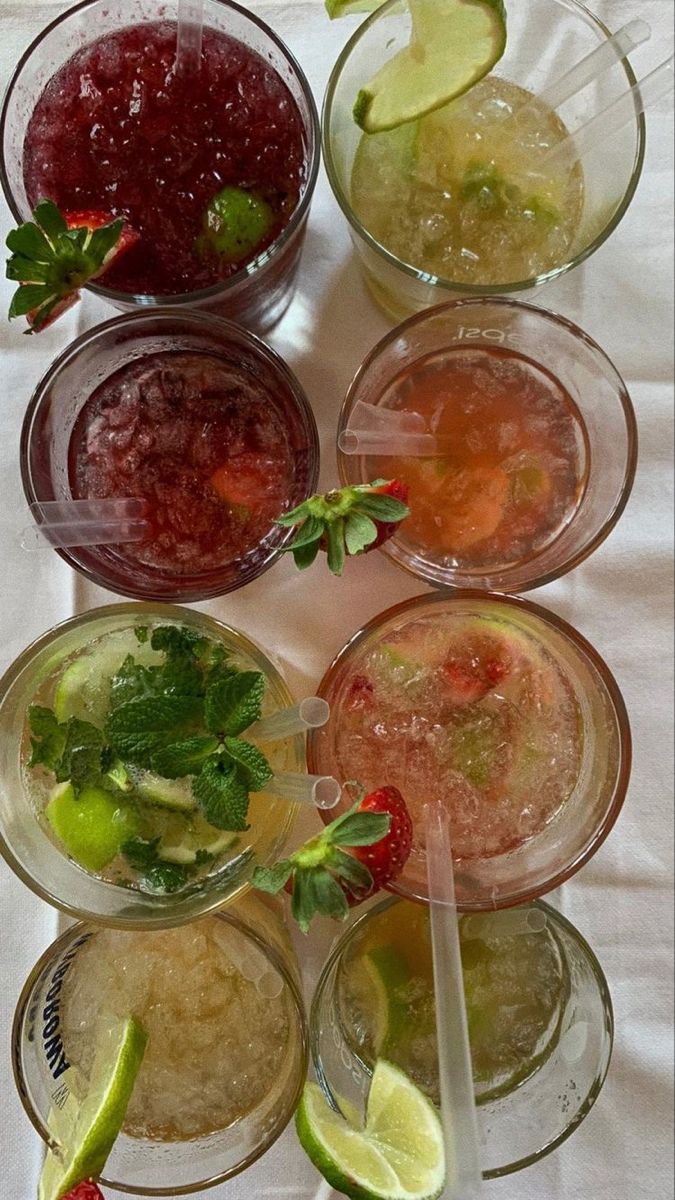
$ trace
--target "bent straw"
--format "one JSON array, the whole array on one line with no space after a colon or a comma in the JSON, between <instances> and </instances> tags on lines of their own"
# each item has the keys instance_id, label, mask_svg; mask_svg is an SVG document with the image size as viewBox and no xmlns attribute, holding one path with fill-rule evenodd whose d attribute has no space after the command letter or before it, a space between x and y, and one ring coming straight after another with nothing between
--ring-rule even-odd
<instances>
[{"instance_id":1,"label":"bent straw","mask_svg":"<svg viewBox=\"0 0 675 1200\"><path fill-rule=\"evenodd\" d=\"M436 435L427 431L425 419L419 413L393 410L357 401L350 414L348 425L338 436L338 448L347 455L364 454L377 454L388 456L434 457L450 451L452 442L449 437Z\"/></svg>"},{"instance_id":2,"label":"bent straw","mask_svg":"<svg viewBox=\"0 0 675 1200\"><path fill-rule=\"evenodd\" d=\"M254 984L261 995L270 999L276 998L283 990L283 979L273 968L262 950L251 942L245 941L243 936L231 928L221 927L218 923L213 930L213 937L239 974L246 980Z\"/></svg>"},{"instance_id":3,"label":"bent straw","mask_svg":"<svg viewBox=\"0 0 675 1200\"><path fill-rule=\"evenodd\" d=\"M479 1150L479 1139L461 962L451 843L448 816L440 804L428 804L425 811L427 876L429 896L442 1122L445 1143L447 1200L473 1200L481 1191L482 1179Z\"/></svg>"},{"instance_id":4,"label":"bent straw","mask_svg":"<svg viewBox=\"0 0 675 1200\"><path fill-rule=\"evenodd\" d=\"M248 728L247 735L262 741L277 741L326 725L330 715L330 708L327 702L319 697L307 697L297 704L263 718Z\"/></svg>"},{"instance_id":5,"label":"bent straw","mask_svg":"<svg viewBox=\"0 0 675 1200\"><path fill-rule=\"evenodd\" d=\"M299 772L281 772L274 775L264 790L292 802L313 805L322 810L332 809L338 804L341 797L342 789L338 781L330 776L312 775Z\"/></svg>"},{"instance_id":6,"label":"bent straw","mask_svg":"<svg viewBox=\"0 0 675 1200\"><path fill-rule=\"evenodd\" d=\"M143 517L146 507L142 500L131 498L71 500L36 502L29 506L35 524L24 529L21 534L21 545L24 550L34 551L46 548L64 548L93 545L118 544L139 541L148 535L150 527Z\"/></svg>"},{"instance_id":7,"label":"bent straw","mask_svg":"<svg viewBox=\"0 0 675 1200\"><path fill-rule=\"evenodd\" d=\"M561 140L544 155L540 164L547 164L569 153L580 159L598 145L608 140L626 124L669 93L675 84L674 69L675 60L672 55L641 81L614 100L608 107Z\"/></svg>"},{"instance_id":8,"label":"bent straw","mask_svg":"<svg viewBox=\"0 0 675 1200\"><path fill-rule=\"evenodd\" d=\"M518 908L487 914L472 914L462 918L462 936L464 940L486 940L496 937L538 933L543 932L547 925L546 914L538 909L530 907L526 908Z\"/></svg>"},{"instance_id":9,"label":"bent straw","mask_svg":"<svg viewBox=\"0 0 675 1200\"><path fill-rule=\"evenodd\" d=\"M603 42L559 79L554 82L534 99L528 102L513 115L519 116L542 102L553 110L581 91L629 53L651 37L651 28L644 20L636 19L624 26L614 35Z\"/></svg>"},{"instance_id":10,"label":"bent straw","mask_svg":"<svg viewBox=\"0 0 675 1200\"><path fill-rule=\"evenodd\" d=\"M204 12L204 0L179 0L178 7L177 51L176 56L176 74L183 75L196 73L200 70L202 47Z\"/></svg>"}]
</instances>

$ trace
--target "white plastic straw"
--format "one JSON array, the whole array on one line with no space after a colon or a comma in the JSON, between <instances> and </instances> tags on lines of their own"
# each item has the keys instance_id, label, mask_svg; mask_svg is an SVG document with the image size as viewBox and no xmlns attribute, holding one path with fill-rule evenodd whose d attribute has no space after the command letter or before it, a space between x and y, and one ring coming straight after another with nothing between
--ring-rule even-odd
<instances>
[{"instance_id":1,"label":"white plastic straw","mask_svg":"<svg viewBox=\"0 0 675 1200\"><path fill-rule=\"evenodd\" d=\"M260 948L231 927L219 924L214 926L213 935L225 955L243 978L254 984L261 995L266 998L273 999L280 995L283 990L283 980Z\"/></svg>"},{"instance_id":2,"label":"white plastic straw","mask_svg":"<svg viewBox=\"0 0 675 1200\"><path fill-rule=\"evenodd\" d=\"M537 908L526 907L485 914L472 914L462 918L462 939L467 940L476 939L487 940L497 937L506 937L543 932L547 925L546 914Z\"/></svg>"},{"instance_id":3,"label":"white plastic straw","mask_svg":"<svg viewBox=\"0 0 675 1200\"><path fill-rule=\"evenodd\" d=\"M640 45L649 40L652 28L644 21L638 18L628 23L614 35L603 42L559 79L541 92L533 102L528 102L522 109L518 110L518 116L531 107L531 103L538 105L542 103L554 110L597 79L602 74Z\"/></svg>"},{"instance_id":4,"label":"white plastic straw","mask_svg":"<svg viewBox=\"0 0 675 1200\"><path fill-rule=\"evenodd\" d=\"M178 7L178 21L176 67L176 74L183 75L196 73L200 70L202 47L204 11L204 5L203 0L179 0Z\"/></svg>"},{"instance_id":5,"label":"white plastic straw","mask_svg":"<svg viewBox=\"0 0 675 1200\"><path fill-rule=\"evenodd\" d=\"M281 772L274 775L265 790L292 802L313 805L319 809L328 810L334 808L340 801L342 790L341 785L334 777L290 772Z\"/></svg>"},{"instance_id":6,"label":"white plastic straw","mask_svg":"<svg viewBox=\"0 0 675 1200\"><path fill-rule=\"evenodd\" d=\"M330 717L330 707L324 699L315 696L305 698L297 704L260 719L248 729L247 736L252 736L260 741L273 742L303 733L308 730L323 727Z\"/></svg>"},{"instance_id":7,"label":"white plastic straw","mask_svg":"<svg viewBox=\"0 0 675 1200\"><path fill-rule=\"evenodd\" d=\"M434 457L450 451L453 442L448 436L438 436L427 431L424 417L416 412L394 410L357 401L350 414L348 425L338 436L338 448L347 455L364 454L377 454L389 456Z\"/></svg>"},{"instance_id":8,"label":"white plastic straw","mask_svg":"<svg viewBox=\"0 0 675 1200\"><path fill-rule=\"evenodd\" d=\"M671 56L640 82L615 99L609 106L557 143L542 159L540 165L550 163L557 158L572 155L577 158L582 158L592 150L609 139L625 125L635 119L636 112L641 113L672 91L675 84L674 67L675 59Z\"/></svg>"},{"instance_id":9,"label":"white plastic straw","mask_svg":"<svg viewBox=\"0 0 675 1200\"><path fill-rule=\"evenodd\" d=\"M141 540L149 533L149 526L143 518L145 506L143 501L132 498L92 500L68 500L37 502L30 505L30 511L35 523L21 531L21 545L24 550L32 551L47 548L127 543Z\"/></svg>"},{"instance_id":10,"label":"white plastic straw","mask_svg":"<svg viewBox=\"0 0 675 1200\"><path fill-rule=\"evenodd\" d=\"M432 944L441 1105L446 1157L446 1200L472 1200L480 1194L482 1186L478 1130L461 961L451 843L447 813L439 803L426 806L426 855Z\"/></svg>"}]
</instances>

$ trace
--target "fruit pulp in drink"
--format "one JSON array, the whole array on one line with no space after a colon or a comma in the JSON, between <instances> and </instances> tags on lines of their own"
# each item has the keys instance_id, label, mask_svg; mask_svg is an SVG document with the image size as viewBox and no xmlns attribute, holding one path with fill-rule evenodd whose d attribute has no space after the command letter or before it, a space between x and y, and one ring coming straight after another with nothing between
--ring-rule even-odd
<instances>
[{"instance_id":1,"label":"fruit pulp in drink","mask_svg":"<svg viewBox=\"0 0 675 1200\"><path fill-rule=\"evenodd\" d=\"M176 71L176 22L158 21L120 28L84 45L49 79L27 127L24 145L24 182L30 203L49 197L65 212L93 212L126 219L140 237L136 245L106 271L105 286L130 294L178 295L210 286L242 269L278 237L296 209L306 178L307 155L301 115L293 96L277 71L250 47L218 30L205 27L199 71ZM274 216L267 232L250 252L235 258L218 256L204 247L204 223L209 203L225 188L240 188L266 203Z\"/></svg>"},{"instance_id":2,"label":"fruit pulp in drink","mask_svg":"<svg viewBox=\"0 0 675 1200\"><path fill-rule=\"evenodd\" d=\"M471 936L468 923L476 918L460 918L460 942L475 1093L478 1104L493 1101L510 1093L541 1067L558 1043L562 1018L570 990L569 974L557 937L550 925L536 932L509 933L504 923L512 913L481 915L481 937ZM408 901L400 901L374 912L355 936L341 961L337 981L337 1008L341 1029L351 1049L370 1071L378 1058L384 1057L402 1068L436 1104L440 1103L433 972L428 908Z\"/></svg>"},{"instance_id":3,"label":"fruit pulp in drink","mask_svg":"<svg viewBox=\"0 0 675 1200\"><path fill-rule=\"evenodd\" d=\"M576 404L561 383L543 367L509 348L453 348L422 356L387 385L378 406L403 414L414 413L423 418L425 430L437 437L443 448L435 457L401 456L369 459L364 468L368 479L382 476L402 478L409 484L411 515L396 534L399 543L444 567L476 570L502 568L527 561L550 545L574 518L584 494L590 465L587 432Z\"/></svg>"},{"instance_id":4,"label":"fruit pulp in drink","mask_svg":"<svg viewBox=\"0 0 675 1200\"><path fill-rule=\"evenodd\" d=\"M243 364L204 353L164 351L125 364L99 385L80 410L69 444L69 472L73 497L80 499L134 497L144 502L148 532L141 540L111 547L117 571L127 571L132 582L138 565L178 577L209 575L255 551L273 533L275 519L296 494L302 500L310 471L308 447L300 442L281 387L274 391Z\"/></svg>"},{"instance_id":5,"label":"fruit pulp in drink","mask_svg":"<svg viewBox=\"0 0 675 1200\"><path fill-rule=\"evenodd\" d=\"M354 212L369 234L387 251L418 270L467 285L499 285L531 279L563 265L571 256L583 209L583 171L573 154L547 159L547 152L567 135L566 127L554 111L525 89L491 74L453 102L417 120L382 133L363 135L356 152L351 179L351 198Z\"/></svg>"},{"instance_id":6,"label":"fruit pulp in drink","mask_svg":"<svg viewBox=\"0 0 675 1200\"><path fill-rule=\"evenodd\" d=\"M315 735L316 767L343 779L355 779L368 791L387 783L400 789L414 821L413 849L396 887L419 886L426 876L425 809L431 796L442 803L448 812L456 872L470 871L487 860L506 855L536 838L564 809L578 782L583 750L583 721L579 700L563 662L547 648L545 637L469 602L461 608L449 606L394 622L358 642L324 694L331 706L331 722Z\"/></svg>"},{"instance_id":7,"label":"fruit pulp in drink","mask_svg":"<svg viewBox=\"0 0 675 1200\"><path fill-rule=\"evenodd\" d=\"M123 1132L132 1137L164 1141L188 1141L230 1128L264 1105L271 1092L281 1094L290 1070L291 1015L285 982L257 945L234 927L214 916L181 927L157 932L126 932L99 929L79 951L67 974L62 995L62 1039L67 1059L85 1081L89 1077L95 1053L106 1030L132 1013L149 1035L145 1054L126 1114Z\"/></svg>"}]
</instances>

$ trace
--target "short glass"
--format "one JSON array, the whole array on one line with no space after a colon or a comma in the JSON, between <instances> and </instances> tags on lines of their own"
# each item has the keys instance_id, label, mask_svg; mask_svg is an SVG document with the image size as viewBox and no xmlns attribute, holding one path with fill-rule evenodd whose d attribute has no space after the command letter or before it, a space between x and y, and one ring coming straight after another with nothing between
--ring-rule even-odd
<instances>
[{"instance_id":1,"label":"short glass","mask_svg":"<svg viewBox=\"0 0 675 1200\"><path fill-rule=\"evenodd\" d=\"M608 238L624 216L638 184L645 155L645 120L636 107L634 120L584 159L584 198L579 227L564 260L551 269L528 278L497 280L490 284L472 284L425 271L393 253L373 236L354 211L351 180L354 160L362 135L351 114L358 92L393 55L410 43L410 14L397 0L388 0L361 24L338 57L327 87L322 118L324 159L331 187L347 221L366 284L378 305L396 322L453 294L484 296L529 290L560 276L588 258ZM526 6L507 2L507 43L505 53L489 77L505 79L537 95L612 35L605 25L577 0L532 0ZM605 108L637 82L629 62L617 55L616 64L588 89L584 89L562 107L562 116L568 128L572 130Z\"/></svg>"},{"instance_id":2,"label":"short glass","mask_svg":"<svg viewBox=\"0 0 675 1200\"><path fill-rule=\"evenodd\" d=\"M331 705L330 721L307 738L308 770L359 782L367 791L387 784L400 789L413 819L413 849L407 865L387 889L406 898L427 901L424 806L430 796L449 807L458 906L465 912L489 911L524 903L557 888L593 856L612 828L623 805L630 775L632 737L623 698L605 662L579 632L551 611L520 598L467 590L418 596L382 612L348 641L326 672L316 691ZM349 801L347 790L335 816Z\"/></svg>"},{"instance_id":3,"label":"short glass","mask_svg":"<svg viewBox=\"0 0 675 1200\"><path fill-rule=\"evenodd\" d=\"M242 996L256 992L257 1038L246 1042L244 1035L236 1048L236 1062L231 1071L240 1071L240 1096L249 1076L254 1104L231 1124L209 1133L182 1139L121 1132L106 1163L101 1184L125 1193L144 1197L186 1195L222 1182L242 1172L267 1151L288 1125L299 1100L307 1069L308 1039L303 1004L297 982L297 967L289 942L274 931L275 916L237 907L168 933L140 935L149 947L159 938L163 954L171 953L171 944L207 929L239 971ZM56 1107L62 1111L78 1096L77 1069L67 1063L68 1043L64 1027L63 998L83 950L90 955L98 939L109 939L108 933L78 922L58 938L40 958L25 983L16 1008L12 1034L12 1054L16 1086L29 1119L47 1146L58 1151ZM261 1070L258 1046L263 1041L278 1059L277 1070L262 1091L255 1074ZM165 1030L169 1048L181 1033L188 1043L194 1033L194 1054L212 1055L213 1048L189 1028L189 1016L186 1028ZM212 1009L223 1008L223 981L216 969L206 986L214 989ZM246 1029L247 1014L234 1004L228 1023L229 1037L238 1024ZM176 1090L176 1103L180 1101L181 1077L171 1076L170 1063L163 1078ZM137 947L139 935L117 933L116 944L123 954L124 938L133 938ZM177 1005L163 994L159 1011L169 1005L175 1010ZM198 1063L189 1063L194 1077L199 1076ZM205 974L204 960L191 969ZM202 993L193 1000L198 1006L206 999ZM191 981L188 973L183 986L189 991Z\"/></svg>"},{"instance_id":4,"label":"short glass","mask_svg":"<svg viewBox=\"0 0 675 1200\"><path fill-rule=\"evenodd\" d=\"M255 15L229 0L204 0L204 26L233 37L269 62L291 92L302 119L306 166L303 186L296 208L275 241L247 265L228 278L209 287L178 295L129 294L108 287L102 282L91 282L87 289L122 311L132 311L141 306L167 306L199 308L214 311L261 332L273 326L287 309L294 292L311 199L316 182L320 160L320 123L308 81L292 54L269 26ZM24 136L36 105L51 76L81 47L108 33L165 17L167 8L157 0L82 0L44 28L22 56L12 76L0 115L0 180L14 218L20 223L30 219L31 208L26 195L23 170Z\"/></svg>"},{"instance_id":5,"label":"short glass","mask_svg":"<svg viewBox=\"0 0 675 1200\"><path fill-rule=\"evenodd\" d=\"M448 395L442 410L448 414L444 429L451 441L455 413L469 412L476 398L452 392L453 384L437 374L439 357L452 366L454 352L478 351L482 355L518 355L515 361L539 373L537 404L545 422L540 459L546 454L552 462L551 477L566 453L575 459L576 493L563 520L538 545L522 534L519 548L505 546L503 559L472 560L473 548L453 553L410 532L410 522L404 522L382 549L393 561L430 585L478 588L511 593L538 587L571 571L593 553L615 527L630 497L637 463L638 437L634 408L623 380L604 352L583 330L561 316L513 299L457 299L412 317L383 338L366 358L349 387L339 418L338 441L348 429L356 405L366 404L382 410L415 411L415 387L425 390L425 374L439 382L425 421L430 432L439 422L439 395ZM415 509L415 486L423 500L431 499L441 518L443 505L453 506L455 499L442 493L436 460L396 458L366 454L345 454L338 450L338 467L342 484L358 484L399 474L411 484L411 508ZM511 414L490 415L494 426L488 442L479 408L473 425L462 437L483 437L474 457L479 473L488 453L512 491L519 477L519 467L540 461L526 452L500 448L495 442L506 429ZM557 444L572 422L576 424L573 448ZM573 417L563 412L559 384L563 389ZM476 380L488 360L480 357L473 369ZM525 422L521 437L525 445L534 434ZM444 452L452 477L453 449ZM509 401L507 383L498 404ZM494 381L475 383L477 393ZM501 368L497 362L494 380Z\"/></svg>"},{"instance_id":6,"label":"short glass","mask_svg":"<svg viewBox=\"0 0 675 1200\"><path fill-rule=\"evenodd\" d=\"M284 680L264 652L243 634L208 616L182 607L128 603L104 607L76 616L49 630L20 655L0 680L0 852L17 876L40 897L71 916L121 928L148 929L173 926L211 912L248 891L253 853L259 862L269 864L278 860L295 821L298 806L270 793L250 796L249 831L241 835L229 858L220 854L211 871L178 892L159 894L110 882L84 869L53 841L37 812L25 763L29 748L26 726L27 708L61 664L87 651L95 640L114 633L131 632L140 625L177 624L223 645L239 668L263 672L265 680L264 716L294 703ZM269 759L273 771L305 771L303 738L296 736L270 746Z\"/></svg>"},{"instance_id":7,"label":"short glass","mask_svg":"<svg viewBox=\"0 0 675 1200\"><path fill-rule=\"evenodd\" d=\"M590 947L572 924L549 905L537 900L529 908L539 919L546 918L546 932L530 935L534 963L537 938L546 938L559 963L561 989L545 1037L530 1065L532 1072L496 1094L477 1097L483 1177L490 1180L513 1173L540 1161L564 1142L579 1126L596 1102L605 1080L612 1051L614 1022L611 998L603 971ZM424 1051L430 1048L433 1075L436 1056L433 1034L422 1026L429 1013L430 980L420 978L414 968L408 997L401 977L386 983L388 946L380 942L378 927L388 915L389 926L404 922L409 903L391 897L368 909L336 943L319 980L310 1015L311 1054L317 1077L328 1100L339 1108L343 1099L363 1111L373 1065L364 1052L364 1027L369 1025L370 1015L362 1022L350 1008L348 993L350 968L364 952L364 944L376 946L369 961L370 998L366 991L366 972L360 980L359 1008L372 1014L383 1001L377 985L387 988L390 1015L408 1003L415 1032L414 1060L423 1082L427 1069ZM470 1011L484 1045L492 1025L501 1018L509 1023L518 1016L508 1013L509 995L518 990L518 981L505 977L503 994L483 983L483 1011L479 1003ZM405 1027L391 1027L387 1055L410 1071L410 1054L404 1049ZM419 945L406 947L416 961L421 957ZM471 972L465 968L465 988L472 989ZM540 1003L540 994L527 996L530 1006Z\"/></svg>"},{"instance_id":8,"label":"short glass","mask_svg":"<svg viewBox=\"0 0 675 1200\"><path fill-rule=\"evenodd\" d=\"M319 443L314 415L300 384L280 356L257 337L233 323L208 313L165 309L143 313L139 312L116 318L82 335L53 363L37 387L27 409L21 433L20 456L23 487L28 504L73 499L74 488L71 440L80 414L91 395L122 368L156 354L183 351L191 355L207 355L225 369L231 366L237 373L239 390L242 380L263 397L277 425L281 424L287 435L292 474L287 508L295 506L315 491L319 467ZM119 594L143 600L164 600L185 603L221 595L245 585L272 566L292 538L292 532L272 524L258 543L243 551L236 547L223 564L194 566L167 553L170 564L139 560L132 546L83 546L56 550L68 564L93 582ZM183 486L192 503L189 484ZM169 453L176 459L175 443Z\"/></svg>"}]
</instances>

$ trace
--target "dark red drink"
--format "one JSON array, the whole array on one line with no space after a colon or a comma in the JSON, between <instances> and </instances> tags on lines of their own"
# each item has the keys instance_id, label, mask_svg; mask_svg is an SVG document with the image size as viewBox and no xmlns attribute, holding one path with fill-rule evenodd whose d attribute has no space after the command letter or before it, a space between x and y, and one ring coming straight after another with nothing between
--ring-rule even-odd
<instances>
[{"instance_id":1,"label":"dark red drink","mask_svg":"<svg viewBox=\"0 0 675 1200\"><path fill-rule=\"evenodd\" d=\"M102 282L107 288L136 295L180 295L212 286L241 270L277 239L294 214L307 177L308 155L302 116L288 86L271 64L242 42L216 29L205 28L200 72L181 75L176 70L176 24L166 20L111 31L72 55L52 77L37 102L25 134L23 172L29 202L48 196L64 211L95 211L126 218L141 237L136 246L111 266ZM243 189L265 212L264 230L253 247L223 257L204 236L206 209L224 189Z\"/></svg>"}]
</instances>

